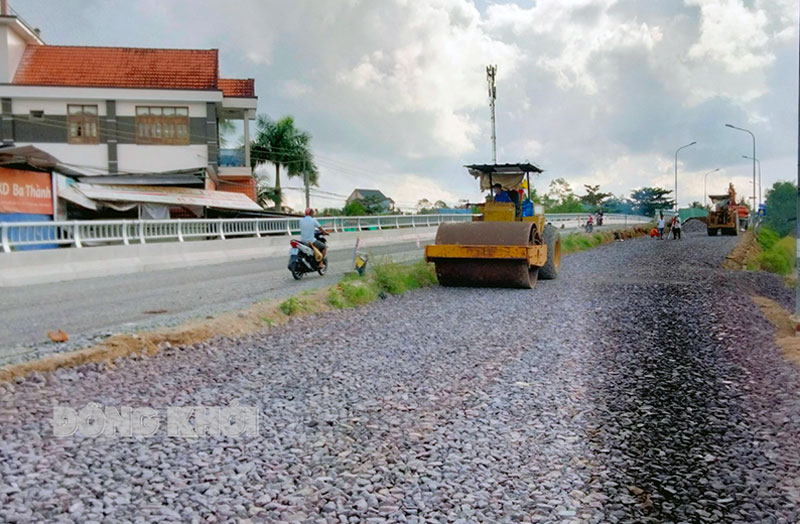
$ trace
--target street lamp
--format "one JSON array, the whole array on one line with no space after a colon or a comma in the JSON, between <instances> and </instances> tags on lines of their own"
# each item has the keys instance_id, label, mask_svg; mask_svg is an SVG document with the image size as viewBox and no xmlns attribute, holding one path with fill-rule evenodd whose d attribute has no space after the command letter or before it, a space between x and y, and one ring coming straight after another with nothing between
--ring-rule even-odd
<instances>
[{"instance_id":1,"label":"street lamp","mask_svg":"<svg viewBox=\"0 0 800 524\"><path fill-rule=\"evenodd\" d=\"M760 160L756 158L755 161L758 165L758 203L761 204L762 202L762 185L761 187L762 182L761 173ZM745 156L747 155L742 155L742 158L749 159L753 160L753 157Z\"/></svg>"},{"instance_id":2,"label":"street lamp","mask_svg":"<svg viewBox=\"0 0 800 524\"><path fill-rule=\"evenodd\" d=\"M707 195L707 186L706 184L707 180L707 176L712 173L716 172L720 170L720 168L716 168L716 169L710 171L704 174L704 196L703 205L706 205Z\"/></svg>"},{"instance_id":3,"label":"street lamp","mask_svg":"<svg viewBox=\"0 0 800 524\"><path fill-rule=\"evenodd\" d=\"M752 200L755 201L756 199L756 140L754 134L749 130L737 127L730 124L725 124L725 126L734 129L749 133L751 135L753 144L753 153L751 158L753 159L753 195Z\"/></svg>"},{"instance_id":4,"label":"street lamp","mask_svg":"<svg viewBox=\"0 0 800 524\"><path fill-rule=\"evenodd\" d=\"M677 160L678 152L683 149L691 146L697 143L694 141L677 149L675 153L675 183L674 187L675 203L675 210L677 214L678 208L678 188L677 165Z\"/></svg>"}]
</instances>

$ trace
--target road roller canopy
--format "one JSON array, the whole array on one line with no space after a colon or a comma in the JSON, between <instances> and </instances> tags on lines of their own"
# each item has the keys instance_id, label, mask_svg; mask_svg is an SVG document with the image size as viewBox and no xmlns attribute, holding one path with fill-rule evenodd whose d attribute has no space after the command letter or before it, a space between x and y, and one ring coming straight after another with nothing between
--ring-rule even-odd
<instances>
[{"instance_id":1,"label":"road roller canopy","mask_svg":"<svg viewBox=\"0 0 800 524\"><path fill-rule=\"evenodd\" d=\"M519 189L524 179L531 173L537 174L544 171L532 163L518 163L514 164L477 164L465 166L471 175L480 180L480 190L490 190L493 184L500 183L504 189Z\"/></svg>"}]
</instances>

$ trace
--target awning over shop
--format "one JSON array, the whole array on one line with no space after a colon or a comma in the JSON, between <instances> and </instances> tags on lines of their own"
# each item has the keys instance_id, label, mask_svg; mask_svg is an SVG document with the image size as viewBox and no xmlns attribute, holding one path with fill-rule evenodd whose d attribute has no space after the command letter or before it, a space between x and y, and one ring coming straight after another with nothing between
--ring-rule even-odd
<instances>
[{"instance_id":1,"label":"awning over shop","mask_svg":"<svg viewBox=\"0 0 800 524\"><path fill-rule=\"evenodd\" d=\"M79 182L99 185L152 186L162 186L167 185L190 186L194 185L203 186L206 172L206 168L194 168L190 169L178 170L161 172L128 174L104 174L78 177Z\"/></svg>"},{"instance_id":2,"label":"awning over shop","mask_svg":"<svg viewBox=\"0 0 800 524\"><path fill-rule=\"evenodd\" d=\"M98 210L97 203L88 198L72 186L67 186L59 189L58 193L58 197L78 205L82 207L96 211Z\"/></svg>"},{"instance_id":3,"label":"awning over shop","mask_svg":"<svg viewBox=\"0 0 800 524\"><path fill-rule=\"evenodd\" d=\"M12 167L16 166L25 165L41 170L46 171L54 170L70 176L77 176L83 174L78 171L62 164L58 159L46 152L32 145L25 146L14 146L0 147L0 165Z\"/></svg>"},{"instance_id":4,"label":"awning over shop","mask_svg":"<svg viewBox=\"0 0 800 524\"><path fill-rule=\"evenodd\" d=\"M84 183L77 183L73 187L90 199L96 201L149 203L182 206L198 206L249 211L262 211L261 207L244 194L222 191L215 191L191 188L160 186L134 186L112 185L99 185Z\"/></svg>"}]
</instances>

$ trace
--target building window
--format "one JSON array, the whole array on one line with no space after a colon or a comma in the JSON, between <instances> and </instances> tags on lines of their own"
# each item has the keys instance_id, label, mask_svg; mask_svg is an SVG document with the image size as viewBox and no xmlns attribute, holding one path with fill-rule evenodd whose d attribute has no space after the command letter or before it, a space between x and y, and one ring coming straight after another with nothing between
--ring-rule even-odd
<instances>
[{"instance_id":1,"label":"building window","mask_svg":"<svg viewBox=\"0 0 800 524\"><path fill-rule=\"evenodd\" d=\"M29 119L32 120L37 120L39 121L44 120L44 111L42 110L31 110L29 114Z\"/></svg>"},{"instance_id":2,"label":"building window","mask_svg":"<svg viewBox=\"0 0 800 524\"><path fill-rule=\"evenodd\" d=\"M188 145L190 141L189 136L189 122L188 107L154 106L136 106L136 138L138 144Z\"/></svg>"},{"instance_id":3,"label":"building window","mask_svg":"<svg viewBox=\"0 0 800 524\"><path fill-rule=\"evenodd\" d=\"M71 104L67 106L68 143L77 144L94 144L98 143L98 105L73 105Z\"/></svg>"}]
</instances>

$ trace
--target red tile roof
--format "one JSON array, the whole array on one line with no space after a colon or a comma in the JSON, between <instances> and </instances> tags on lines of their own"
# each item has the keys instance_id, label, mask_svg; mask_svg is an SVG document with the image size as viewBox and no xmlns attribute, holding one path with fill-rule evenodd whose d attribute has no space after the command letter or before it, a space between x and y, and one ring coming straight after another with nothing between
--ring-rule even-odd
<instances>
[{"instance_id":1,"label":"red tile roof","mask_svg":"<svg viewBox=\"0 0 800 524\"><path fill-rule=\"evenodd\" d=\"M229 97L255 97L255 82L253 78L245 79L226 79L220 78L218 81L218 88L222 91L224 96Z\"/></svg>"},{"instance_id":2,"label":"red tile roof","mask_svg":"<svg viewBox=\"0 0 800 524\"><path fill-rule=\"evenodd\" d=\"M30 85L133 88L218 90L218 51L214 49L204 50L135 48L32 45L27 47L13 80L13 84Z\"/></svg>"}]
</instances>

